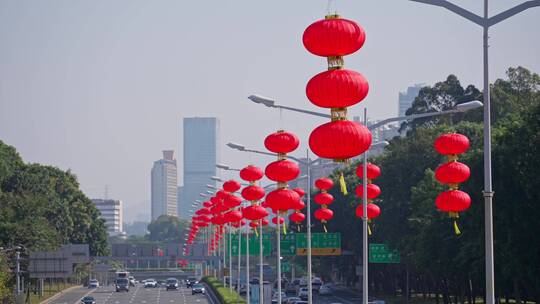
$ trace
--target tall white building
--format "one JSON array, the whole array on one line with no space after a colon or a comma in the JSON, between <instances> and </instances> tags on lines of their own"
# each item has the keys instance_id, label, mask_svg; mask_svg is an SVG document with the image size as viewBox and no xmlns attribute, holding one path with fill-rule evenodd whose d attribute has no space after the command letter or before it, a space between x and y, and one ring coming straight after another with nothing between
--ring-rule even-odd
<instances>
[{"instance_id":1,"label":"tall white building","mask_svg":"<svg viewBox=\"0 0 540 304\"><path fill-rule=\"evenodd\" d=\"M103 199L92 199L92 201L100 212L101 214L101 218L105 220L105 224L106 224L109 235L119 235L123 233L123 204L121 200Z\"/></svg>"},{"instance_id":2,"label":"tall white building","mask_svg":"<svg viewBox=\"0 0 540 304\"><path fill-rule=\"evenodd\" d=\"M163 159L155 161L151 172L151 217L153 221L162 215L177 216L177 164L173 150L163 150Z\"/></svg>"},{"instance_id":3,"label":"tall white building","mask_svg":"<svg viewBox=\"0 0 540 304\"><path fill-rule=\"evenodd\" d=\"M406 92L400 92L399 95L398 112L398 116L405 116L406 111L411 107L415 99L418 95L420 90L423 86L423 84L415 84L414 86L408 87Z\"/></svg>"}]
</instances>

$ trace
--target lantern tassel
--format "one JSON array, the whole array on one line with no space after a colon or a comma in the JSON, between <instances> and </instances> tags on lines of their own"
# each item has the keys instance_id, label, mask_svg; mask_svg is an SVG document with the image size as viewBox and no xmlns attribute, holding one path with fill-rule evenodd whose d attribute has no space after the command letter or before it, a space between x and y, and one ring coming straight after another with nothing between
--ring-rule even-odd
<instances>
[{"instance_id":1,"label":"lantern tassel","mask_svg":"<svg viewBox=\"0 0 540 304\"><path fill-rule=\"evenodd\" d=\"M297 225L297 231L300 232L300 225Z\"/></svg>"},{"instance_id":2,"label":"lantern tassel","mask_svg":"<svg viewBox=\"0 0 540 304\"><path fill-rule=\"evenodd\" d=\"M286 235L287 233L286 225L284 221L283 223L283 234Z\"/></svg>"},{"instance_id":3,"label":"lantern tassel","mask_svg":"<svg viewBox=\"0 0 540 304\"><path fill-rule=\"evenodd\" d=\"M323 228L326 234L328 232L327 229L326 225L323 223Z\"/></svg>"},{"instance_id":4,"label":"lantern tassel","mask_svg":"<svg viewBox=\"0 0 540 304\"><path fill-rule=\"evenodd\" d=\"M369 224L367 225L368 231L368 235L371 236L372 234L372 232Z\"/></svg>"},{"instance_id":5,"label":"lantern tassel","mask_svg":"<svg viewBox=\"0 0 540 304\"><path fill-rule=\"evenodd\" d=\"M258 231L255 227L254 229L255 233L257 237L259 236Z\"/></svg>"},{"instance_id":6,"label":"lantern tassel","mask_svg":"<svg viewBox=\"0 0 540 304\"><path fill-rule=\"evenodd\" d=\"M341 191L344 194L342 195L347 195L348 193L346 184L345 179L342 171L339 178L339 180Z\"/></svg>"},{"instance_id":7,"label":"lantern tassel","mask_svg":"<svg viewBox=\"0 0 540 304\"><path fill-rule=\"evenodd\" d=\"M453 224L454 228L454 231L456 235L460 235L461 233L461 232L457 224L457 223L455 219Z\"/></svg>"}]
</instances>

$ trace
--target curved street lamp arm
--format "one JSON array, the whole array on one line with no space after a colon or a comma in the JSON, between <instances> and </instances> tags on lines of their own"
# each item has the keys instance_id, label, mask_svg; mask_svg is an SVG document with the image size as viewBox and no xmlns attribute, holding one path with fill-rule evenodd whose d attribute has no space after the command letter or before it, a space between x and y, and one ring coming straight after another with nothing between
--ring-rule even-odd
<instances>
[{"instance_id":1,"label":"curved street lamp arm","mask_svg":"<svg viewBox=\"0 0 540 304\"><path fill-rule=\"evenodd\" d=\"M396 117L383 120L376 123L368 126L368 130L373 130L391 122L400 121L411 120L419 118L427 117L444 115L447 114L457 113L461 113L464 111L458 110L449 110L445 111L414 114L406 116Z\"/></svg>"},{"instance_id":2,"label":"curved street lamp arm","mask_svg":"<svg viewBox=\"0 0 540 304\"><path fill-rule=\"evenodd\" d=\"M331 118L331 115L323 113L307 110L296 108L287 106L277 105L272 106L274 107L284 109L292 111L300 112L301 113L308 114L321 117L327 118Z\"/></svg>"},{"instance_id":3,"label":"curved street lamp arm","mask_svg":"<svg viewBox=\"0 0 540 304\"><path fill-rule=\"evenodd\" d=\"M496 15L488 19L487 26L489 27L507 19L527 9L534 7L540 6L540 0L532 0L525 2L507 10Z\"/></svg>"},{"instance_id":4,"label":"curved street lamp arm","mask_svg":"<svg viewBox=\"0 0 540 304\"><path fill-rule=\"evenodd\" d=\"M485 19L473 13L454 4L448 1L444 0L409 0L412 1L432 5L441 7L445 8L470 21L476 24L484 27L489 23Z\"/></svg>"}]
</instances>

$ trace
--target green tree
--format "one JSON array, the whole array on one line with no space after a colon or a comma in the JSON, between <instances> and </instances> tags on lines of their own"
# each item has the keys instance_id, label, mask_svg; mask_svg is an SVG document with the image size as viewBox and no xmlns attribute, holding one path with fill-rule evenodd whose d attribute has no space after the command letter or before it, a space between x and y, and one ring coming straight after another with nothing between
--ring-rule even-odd
<instances>
[{"instance_id":1,"label":"green tree","mask_svg":"<svg viewBox=\"0 0 540 304\"><path fill-rule=\"evenodd\" d=\"M184 239L184 233L188 227L187 221L180 220L179 218L174 216L162 215L155 220L150 223L148 227L149 234L148 238L150 241L169 242L182 242Z\"/></svg>"}]
</instances>

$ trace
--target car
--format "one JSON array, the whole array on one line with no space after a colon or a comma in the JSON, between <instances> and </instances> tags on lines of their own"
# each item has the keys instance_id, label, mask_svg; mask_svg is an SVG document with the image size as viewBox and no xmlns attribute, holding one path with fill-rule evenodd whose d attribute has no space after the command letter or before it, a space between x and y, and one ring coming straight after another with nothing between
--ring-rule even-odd
<instances>
[{"instance_id":1,"label":"car","mask_svg":"<svg viewBox=\"0 0 540 304\"><path fill-rule=\"evenodd\" d=\"M385 301L383 300L373 298L369 298L368 303L369 304L385 304Z\"/></svg>"},{"instance_id":2,"label":"car","mask_svg":"<svg viewBox=\"0 0 540 304\"><path fill-rule=\"evenodd\" d=\"M128 278L130 286L133 286L134 287L136 282L134 277L133 276L129 276L129 278Z\"/></svg>"},{"instance_id":3,"label":"car","mask_svg":"<svg viewBox=\"0 0 540 304\"><path fill-rule=\"evenodd\" d=\"M308 289L307 287L303 287L299 289L297 296L302 300L307 300L308 298Z\"/></svg>"},{"instance_id":4,"label":"car","mask_svg":"<svg viewBox=\"0 0 540 304\"><path fill-rule=\"evenodd\" d=\"M158 284L156 280L154 279L148 279L144 281L144 287L147 288L154 288L158 287Z\"/></svg>"},{"instance_id":5,"label":"car","mask_svg":"<svg viewBox=\"0 0 540 304\"><path fill-rule=\"evenodd\" d=\"M124 291L129 292L129 288L130 288L129 284L129 280L126 278L117 278L115 284L116 288L116 292Z\"/></svg>"},{"instance_id":6,"label":"car","mask_svg":"<svg viewBox=\"0 0 540 304\"><path fill-rule=\"evenodd\" d=\"M193 286L193 285L198 283L198 281L196 277L188 277L186 281L186 287L188 287L188 288Z\"/></svg>"},{"instance_id":7,"label":"car","mask_svg":"<svg viewBox=\"0 0 540 304\"><path fill-rule=\"evenodd\" d=\"M316 277L312 279L312 290L316 290L318 291L322 284L323 283L321 279Z\"/></svg>"},{"instance_id":8,"label":"car","mask_svg":"<svg viewBox=\"0 0 540 304\"><path fill-rule=\"evenodd\" d=\"M86 296L82 298L81 301L82 304L96 304L96 302L94 298L90 296Z\"/></svg>"},{"instance_id":9,"label":"car","mask_svg":"<svg viewBox=\"0 0 540 304\"><path fill-rule=\"evenodd\" d=\"M166 281L166 290L174 290L178 289L179 282L178 281L176 278L168 278Z\"/></svg>"},{"instance_id":10,"label":"car","mask_svg":"<svg viewBox=\"0 0 540 304\"><path fill-rule=\"evenodd\" d=\"M287 286L285 290L286 293L295 293L297 292L296 287L297 286L293 283L289 283L288 285L287 283Z\"/></svg>"},{"instance_id":11,"label":"car","mask_svg":"<svg viewBox=\"0 0 540 304\"><path fill-rule=\"evenodd\" d=\"M332 295L333 292L331 288L327 285L321 285L319 289L319 291L318 289L320 295Z\"/></svg>"},{"instance_id":12,"label":"car","mask_svg":"<svg viewBox=\"0 0 540 304\"><path fill-rule=\"evenodd\" d=\"M301 300L300 301L296 301L292 304L308 304L308 301L305 301Z\"/></svg>"},{"instance_id":13,"label":"car","mask_svg":"<svg viewBox=\"0 0 540 304\"><path fill-rule=\"evenodd\" d=\"M300 301L302 300L298 297L291 297L287 298L287 299L285 303L288 304L294 304L298 301Z\"/></svg>"},{"instance_id":14,"label":"car","mask_svg":"<svg viewBox=\"0 0 540 304\"><path fill-rule=\"evenodd\" d=\"M96 279L90 279L89 281L88 288L98 288L99 286L99 281Z\"/></svg>"},{"instance_id":15,"label":"car","mask_svg":"<svg viewBox=\"0 0 540 304\"><path fill-rule=\"evenodd\" d=\"M205 289L203 285L198 283L196 283L192 285L192 295L197 294L205 294Z\"/></svg>"},{"instance_id":16,"label":"car","mask_svg":"<svg viewBox=\"0 0 540 304\"><path fill-rule=\"evenodd\" d=\"M285 292L281 292L281 304L283 304L287 303L287 299L288 299ZM272 303L278 304L278 296L277 292L274 292L272 299Z\"/></svg>"}]
</instances>

